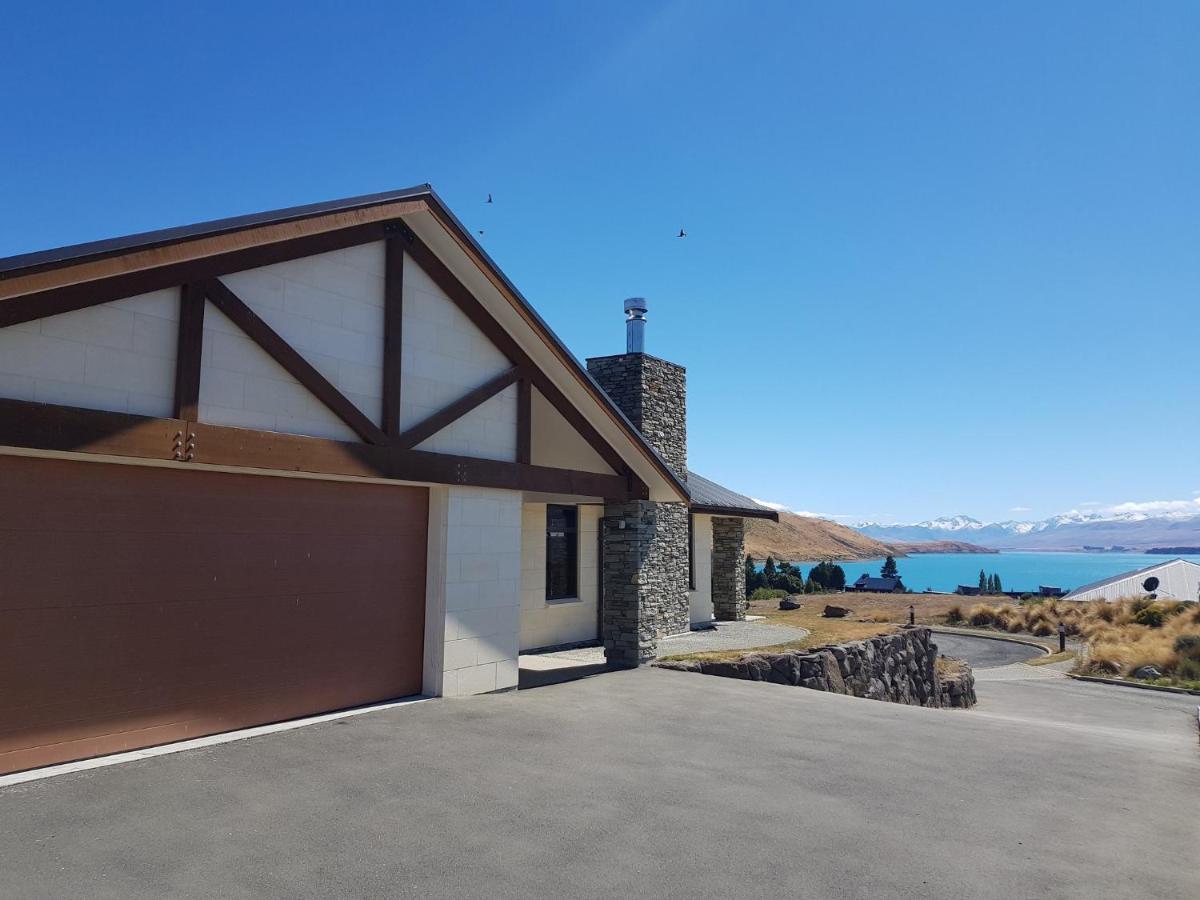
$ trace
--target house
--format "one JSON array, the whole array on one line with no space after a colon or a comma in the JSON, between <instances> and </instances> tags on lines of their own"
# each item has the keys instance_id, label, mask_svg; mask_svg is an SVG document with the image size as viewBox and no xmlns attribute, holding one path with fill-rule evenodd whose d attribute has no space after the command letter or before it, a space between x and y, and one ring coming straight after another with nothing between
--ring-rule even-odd
<instances>
[{"instance_id":1,"label":"house","mask_svg":"<svg viewBox=\"0 0 1200 900\"><path fill-rule=\"evenodd\" d=\"M217 221L0 259L0 493L5 509L0 593L1 773L413 695L458 696L514 689L521 648L602 640L610 666L635 666L656 656L658 638L713 619L745 617L742 519L774 513L687 472L685 370L642 352L645 304L627 310L627 352L580 365L428 186Z\"/></svg>"},{"instance_id":2,"label":"house","mask_svg":"<svg viewBox=\"0 0 1200 900\"><path fill-rule=\"evenodd\" d=\"M955 593L962 596L980 596L982 593L981 589L977 586L967 585L960 585L956 586Z\"/></svg>"},{"instance_id":3,"label":"house","mask_svg":"<svg viewBox=\"0 0 1200 900\"><path fill-rule=\"evenodd\" d=\"M1154 595L1159 599L1190 601L1200 600L1200 565L1181 559L1174 559L1091 583L1075 589L1065 595L1063 599L1074 601L1113 601L1138 598Z\"/></svg>"},{"instance_id":4,"label":"house","mask_svg":"<svg viewBox=\"0 0 1200 900\"><path fill-rule=\"evenodd\" d=\"M871 576L863 573L853 584L848 586L845 590L856 592L903 593L907 590L899 576Z\"/></svg>"}]
</instances>

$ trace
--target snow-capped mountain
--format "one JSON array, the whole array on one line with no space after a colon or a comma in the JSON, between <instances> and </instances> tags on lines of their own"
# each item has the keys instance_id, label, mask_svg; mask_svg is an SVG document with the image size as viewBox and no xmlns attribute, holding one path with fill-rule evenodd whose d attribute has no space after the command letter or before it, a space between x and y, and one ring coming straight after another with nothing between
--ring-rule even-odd
<instances>
[{"instance_id":1,"label":"snow-capped mountain","mask_svg":"<svg viewBox=\"0 0 1200 900\"><path fill-rule=\"evenodd\" d=\"M867 522L854 526L860 532L882 541L918 542L944 540L962 540L996 549L1071 549L1118 546L1141 549L1159 546L1200 546L1200 516L1189 510L1152 513L1140 510L1116 509L1093 512L1074 511L1039 521L1011 521L987 523L962 514L914 523L886 524Z\"/></svg>"}]
</instances>

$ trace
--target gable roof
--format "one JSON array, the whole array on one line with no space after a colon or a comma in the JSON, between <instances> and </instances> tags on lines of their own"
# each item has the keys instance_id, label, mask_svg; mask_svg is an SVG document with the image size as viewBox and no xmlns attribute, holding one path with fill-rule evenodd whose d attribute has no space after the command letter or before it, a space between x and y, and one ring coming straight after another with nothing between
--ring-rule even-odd
<instances>
[{"instance_id":1,"label":"gable roof","mask_svg":"<svg viewBox=\"0 0 1200 900\"><path fill-rule=\"evenodd\" d=\"M695 513L710 514L746 518L762 518L778 522L778 512L762 505L752 499L724 487L689 470L688 474L687 487L691 500L691 511Z\"/></svg>"},{"instance_id":2,"label":"gable roof","mask_svg":"<svg viewBox=\"0 0 1200 900\"><path fill-rule=\"evenodd\" d=\"M855 587L861 588L872 591L890 592L903 583L899 576L871 576L867 574L863 574L854 584Z\"/></svg>"},{"instance_id":3,"label":"gable roof","mask_svg":"<svg viewBox=\"0 0 1200 900\"><path fill-rule=\"evenodd\" d=\"M556 384L583 416L646 483L654 500L685 501L690 497L686 486L597 384L559 338L428 184L413 187L234 217L0 258L0 327L5 326L4 305L49 291L64 291L77 297L86 293L87 283L106 278L120 279L160 267L185 272L199 260L222 253L234 254L255 246L275 244L291 239L381 225L399 219L431 247L504 330L544 370L558 369L561 382ZM77 309L89 303L72 299ZM530 331L537 341L527 340Z\"/></svg>"},{"instance_id":4,"label":"gable roof","mask_svg":"<svg viewBox=\"0 0 1200 900\"><path fill-rule=\"evenodd\" d=\"M1155 573L1178 567L1194 577L1200 577L1200 565L1180 558L1176 558L1139 569L1123 573L1093 582L1074 589L1065 595L1064 599L1071 599L1077 595L1088 593L1125 581L1135 579Z\"/></svg>"}]
</instances>

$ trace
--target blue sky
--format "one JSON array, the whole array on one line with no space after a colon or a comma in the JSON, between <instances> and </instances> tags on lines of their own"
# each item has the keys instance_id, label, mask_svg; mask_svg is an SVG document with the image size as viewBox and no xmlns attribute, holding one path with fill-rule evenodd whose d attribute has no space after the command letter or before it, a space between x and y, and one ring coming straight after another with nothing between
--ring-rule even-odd
<instances>
[{"instance_id":1,"label":"blue sky","mask_svg":"<svg viewBox=\"0 0 1200 900\"><path fill-rule=\"evenodd\" d=\"M0 65L6 100L0 144L0 255L430 181L580 358L623 350L620 300L632 294L650 298L647 350L689 367L691 466L736 489L801 509L856 518L902 520L962 512L986 519L1037 518L1089 505L1193 500L1200 486L1198 300L1200 282L1200 4L1188 2L1090 3L737 3L197 4L180 14L163 4L28 4L5 12L9 37Z\"/></svg>"}]
</instances>

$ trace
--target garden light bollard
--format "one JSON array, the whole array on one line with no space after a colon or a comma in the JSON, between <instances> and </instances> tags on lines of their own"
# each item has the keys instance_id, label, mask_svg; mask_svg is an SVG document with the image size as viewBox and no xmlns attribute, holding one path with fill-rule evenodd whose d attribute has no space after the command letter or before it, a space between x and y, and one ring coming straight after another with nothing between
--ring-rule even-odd
<instances>
[{"instance_id":1,"label":"garden light bollard","mask_svg":"<svg viewBox=\"0 0 1200 900\"><path fill-rule=\"evenodd\" d=\"M1058 626L1059 648L1059 652L1065 652L1066 629L1064 623L1060 622Z\"/></svg>"},{"instance_id":2,"label":"garden light bollard","mask_svg":"<svg viewBox=\"0 0 1200 900\"><path fill-rule=\"evenodd\" d=\"M915 625L915 608L913 604L910 604L909 609L909 625Z\"/></svg>"}]
</instances>

